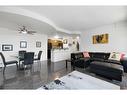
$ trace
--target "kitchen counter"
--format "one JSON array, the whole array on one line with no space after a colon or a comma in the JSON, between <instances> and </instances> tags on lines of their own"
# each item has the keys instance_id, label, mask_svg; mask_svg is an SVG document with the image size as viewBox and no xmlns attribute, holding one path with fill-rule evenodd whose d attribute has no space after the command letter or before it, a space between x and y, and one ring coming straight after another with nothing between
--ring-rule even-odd
<instances>
[{"instance_id":1,"label":"kitchen counter","mask_svg":"<svg viewBox=\"0 0 127 95\"><path fill-rule=\"evenodd\" d=\"M51 51L51 62L56 62L68 59L70 59L71 53L72 52L68 49L54 49L52 50Z\"/></svg>"}]
</instances>

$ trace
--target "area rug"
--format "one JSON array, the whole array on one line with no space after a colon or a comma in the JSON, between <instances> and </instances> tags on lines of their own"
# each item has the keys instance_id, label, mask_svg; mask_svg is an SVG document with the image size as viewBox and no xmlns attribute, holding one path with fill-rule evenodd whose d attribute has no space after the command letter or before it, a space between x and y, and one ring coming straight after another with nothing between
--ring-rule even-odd
<instances>
[{"instance_id":1,"label":"area rug","mask_svg":"<svg viewBox=\"0 0 127 95\"><path fill-rule=\"evenodd\" d=\"M116 89L120 89L120 86L116 85L100 79L93 77L89 75L87 75L83 73L76 71L74 71L70 73L65 76L62 77L49 83L49 84L44 85L37 89L39 90L43 89L50 90L59 90L57 89L63 90L61 89L65 90L69 90L70 89L74 90L78 89L76 90L80 89L78 90L90 89L94 89L98 90L103 89L110 89L108 90Z\"/></svg>"}]
</instances>

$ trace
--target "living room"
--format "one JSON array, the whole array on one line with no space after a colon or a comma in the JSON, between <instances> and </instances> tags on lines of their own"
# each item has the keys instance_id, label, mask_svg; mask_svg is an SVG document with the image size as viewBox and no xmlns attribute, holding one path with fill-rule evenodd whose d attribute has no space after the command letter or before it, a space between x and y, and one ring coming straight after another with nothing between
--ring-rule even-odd
<instances>
[{"instance_id":1,"label":"living room","mask_svg":"<svg viewBox=\"0 0 127 95\"><path fill-rule=\"evenodd\" d=\"M126 19L127 7L125 6L0 6L0 43L0 57L1 55L0 64L0 89L9 89L13 90L18 89L22 90L26 89L39 90L101 90L111 90L115 89L116 90L127 89L127 47L126 43L127 39L126 34L127 36L127 23ZM22 59L19 53L21 51L25 52ZM29 54L33 54L31 58ZM28 60L26 56L29 56ZM25 58L27 59L25 62ZM29 61L33 63L29 63Z\"/></svg>"}]
</instances>

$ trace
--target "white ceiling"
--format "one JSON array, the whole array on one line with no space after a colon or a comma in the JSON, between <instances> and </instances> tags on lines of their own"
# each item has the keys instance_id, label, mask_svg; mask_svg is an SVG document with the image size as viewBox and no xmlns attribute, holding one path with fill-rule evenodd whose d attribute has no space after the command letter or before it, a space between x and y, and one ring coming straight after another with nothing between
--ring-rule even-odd
<instances>
[{"instance_id":1,"label":"white ceiling","mask_svg":"<svg viewBox=\"0 0 127 95\"><path fill-rule=\"evenodd\" d=\"M22 7L24 8L35 12L45 16L46 17L53 21L58 27L69 30L70 31L84 31L86 29L91 28L102 25L109 24L123 20L126 20L127 18L127 7L121 6L116 6L118 7L112 6L41 6L39 7Z\"/></svg>"},{"instance_id":2,"label":"white ceiling","mask_svg":"<svg viewBox=\"0 0 127 95\"><path fill-rule=\"evenodd\" d=\"M26 27L28 30L37 31L37 33L50 34L54 34L52 33L56 31L54 28L47 24L38 20L25 16L21 15L12 14L10 13L0 12L0 27L5 28L7 28L11 30L15 30L13 31L14 33L17 32L18 33L19 28L22 28L22 26L26 26Z\"/></svg>"},{"instance_id":3,"label":"white ceiling","mask_svg":"<svg viewBox=\"0 0 127 95\"><path fill-rule=\"evenodd\" d=\"M15 29L15 30L19 27L23 25L27 26L29 29L36 30L36 31L49 34L56 31L64 32L72 34L79 33L85 31L86 29L93 28L95 27L113 23L125 20L127 19L127 7L123 6L18 6L14 7L9 7L7 11L6 7L1 7L0 12L0 26L11 28ZM10 10L12 11L9 11Z\"/></svg>"}]
</instances>

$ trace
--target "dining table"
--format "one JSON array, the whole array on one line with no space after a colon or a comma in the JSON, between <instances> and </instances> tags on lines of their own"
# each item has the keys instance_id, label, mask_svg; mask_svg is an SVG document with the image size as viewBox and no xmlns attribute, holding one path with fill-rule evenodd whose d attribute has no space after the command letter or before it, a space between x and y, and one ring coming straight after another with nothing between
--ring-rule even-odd
<instances>
[{"instance_id":1,"label":"dining table","mask_svg":"<svg viewBox=\"0 0 127 95\"><path fill-rule=\"evenodd\" d=\"M18 59L19 66L19 70L24 70L24 69L23 65L22 67L20 66L22 65L19 60L21 59L19 58L23 58L21 56L17 55L12 55L9 57L12 57ZM37 56L37 54L35 54L34 57L35 59Z\"/></svg>"}]
</instances>

